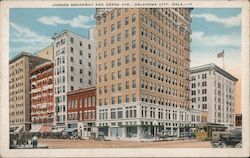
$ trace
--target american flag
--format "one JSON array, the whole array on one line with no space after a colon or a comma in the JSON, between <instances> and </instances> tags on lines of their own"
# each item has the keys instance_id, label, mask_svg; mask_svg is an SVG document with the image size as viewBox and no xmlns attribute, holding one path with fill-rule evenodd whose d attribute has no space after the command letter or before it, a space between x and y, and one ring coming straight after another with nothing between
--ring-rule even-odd
<instances>
[{"instance_id":1,"label":"american flag","mask_svg":"<svg viewBox=\"0 0 250 158\"><path fill-rule=\"evenodd\" d=\"M217 54L217 58L224 57L224 49L223 51Z\"/></svg>"}]
</instances>

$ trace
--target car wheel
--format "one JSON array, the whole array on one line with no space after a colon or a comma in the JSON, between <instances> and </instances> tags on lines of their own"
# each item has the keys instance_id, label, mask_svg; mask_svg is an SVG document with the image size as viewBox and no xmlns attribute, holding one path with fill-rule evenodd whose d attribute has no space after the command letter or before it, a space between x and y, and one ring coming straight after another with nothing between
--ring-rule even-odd
<instances>
[{"instance_id":1,"label":"car wheel","mask_svg":"<svg viewBox=\"0 0 250 158\"><path fill-rule=\"evenodd\" d=\"M221 147L219 148L226 148L226 143L225 142L221 142L219 146Z\"/></svg>"},{"instance_id":2,"label":"car wheel","mask_svg":"<svg viewBox=\"0 0 250 158\"><path fill-rule=\"evenodd\" d=\"M212 143L212 148L218 148L219 146L219 144L217 143Z\"/></svg>"},{"instance_id":3,"label":"car wheel","mask_svg":"<svg viewBox=\"0 0 250 158\"><path fill-rule=\"evenodd\" d=\"M239 143L235 145L235 148L242 148L242 144L240 143Z\"/></svg>"}]
</instances>

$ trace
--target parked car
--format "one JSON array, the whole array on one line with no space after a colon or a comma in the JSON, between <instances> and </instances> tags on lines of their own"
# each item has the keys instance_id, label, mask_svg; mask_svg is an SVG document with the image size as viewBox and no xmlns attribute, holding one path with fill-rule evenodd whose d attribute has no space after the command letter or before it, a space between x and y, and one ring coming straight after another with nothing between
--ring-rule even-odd
<instances>
[{"instance_id":1,"label":"parked car","mask_svg":"<svg viewBox=\"0 0 250 158\"><path fill-rule=\"evenodd\" d=\"M229 146L237 148L241 148L242 146L242 135L241 131L233 130L234 131L229 131L222 133L220 133L219 137L214 139L211 141L212 145L212 147L217 148L224 148Z\"/></svg>"},{"instance_id":2,"label":"parked car","mask_svg":"<svg viewBox=\"0 0 250 158\"><path fill-rule=\"evenodd\" d=\"M196 139L196 136L194 132L181 132L179 138L190 139Z\"/></svg>"},{"instance_id":3,"label":"parked car","mask_svg":"<svg viewBox=\"0 0 250 158\"><path fill-rule=\"evenodd\" d=\"M157 133L157 138L158 136L159 140L163 139L164 140L174 140L175 137L177 137L177 135L170 134L169 131L162 131Z\"/></svg>"}]
</instances>

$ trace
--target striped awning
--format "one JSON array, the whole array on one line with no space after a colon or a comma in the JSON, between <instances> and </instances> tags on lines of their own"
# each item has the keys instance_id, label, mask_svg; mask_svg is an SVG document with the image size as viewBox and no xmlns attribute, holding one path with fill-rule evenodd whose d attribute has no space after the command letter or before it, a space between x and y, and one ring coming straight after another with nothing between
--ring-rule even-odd
<instances>
[{"instance_id":1,"label":"striped awning","mask_svg":"<svg viewBox=\"0 0 250 158\"><path fill-rule=\"evenodd\" d=\"M43 125L32 125L32 127L30 131L28 132L33 133L38 133L42 126Z\"/></svg>"},{"instance_id":2,"label":"striped awning","mask_svg":"<svg viewBox=\"0 0 250 158\"><path fill-rule=\"evenodd\" d=\"M52 126L47 125L43 125L40 130L39 132L42 133L47 133L51 132L52 128Z\"/></svg>"}]
</instances>

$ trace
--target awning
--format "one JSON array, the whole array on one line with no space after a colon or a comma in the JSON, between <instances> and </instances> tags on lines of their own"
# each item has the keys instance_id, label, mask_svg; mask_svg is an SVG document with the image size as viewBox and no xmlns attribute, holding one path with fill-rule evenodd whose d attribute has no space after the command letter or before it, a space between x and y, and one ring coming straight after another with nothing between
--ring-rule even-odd
<instances>
[{"instance_id":1,"label":"awning","mask_svg":"<svg viewBox=\"0 0 250 158\"><path fill-rule=\"evenodd\" d=\"M43 125L39 132L42 133L46 133L51 132L52 128L51 126L47 125Z\"/></svg>"},{"instance_id":2,"label":"awning","mask_svg":"<svg viewBox=\"0 0 250 158\"><path fill-rule=\"evenodd\" d=\"M54 133L60 133L66 128L54 128L56 129L52 129L51 132Z\"/></svg>"},{"instance_id":3,"label":"awning","mask_svg":"<svg viewBox=\"0 0 250 158\"><path fill-rule=\"evenodd\" d=\"M28 132L33 133L38 133L42 126L43 125L32 125L32 127L30 131Z\"/></svg>"},{"instance_id":4,"label":"awning","mask_svg":"<svg viewBox=\"0 0 250 158\"><path fill-rule=\"evenodd\" d=\"M63 132L68 132L66 133L71 132L78 130L77 129L77 128L69 128L67 129Z\"/></svg>"},{"instance_id":5,"label":"awning","mask_svg":"<svg viewBox=\"0 0 250 158\"><path fill-rule=\"evenodd\" d=\"M15 133L19 133L22 129L22 128L25 126L22 125L18 126L18 128L13 132Z\"/></svg>"}]
</instances>

